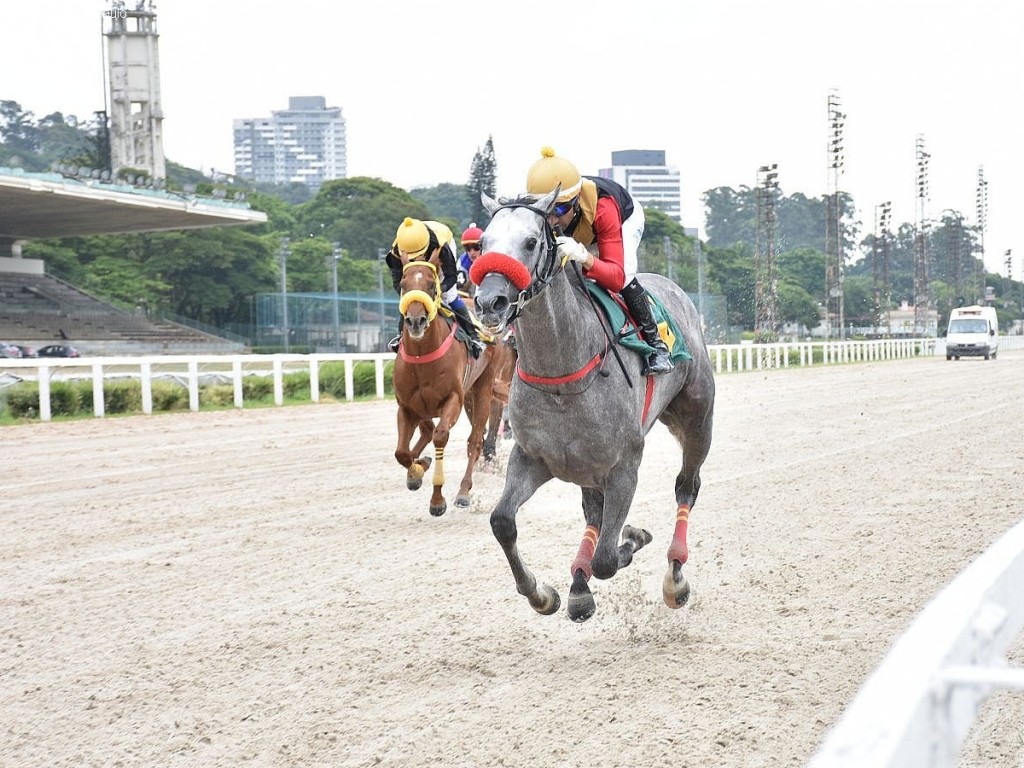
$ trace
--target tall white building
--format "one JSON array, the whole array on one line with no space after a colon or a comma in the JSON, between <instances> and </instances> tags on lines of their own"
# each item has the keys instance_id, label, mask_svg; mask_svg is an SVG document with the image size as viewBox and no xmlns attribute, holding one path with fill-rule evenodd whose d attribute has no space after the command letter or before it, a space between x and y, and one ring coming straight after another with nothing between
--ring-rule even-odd
<instances>
[{"instance_id":1,"label":"tall white building","mask_svg":"<svg viewBox=\"0 0 1024 768\"><path fill-rule=\"evenodd\" d=\"M598 170L598 176L612 179L626 188L634 198L642 204L645 209L658 209L678 223L682 225L680 175L678 169L665 165L665 150L634 150L612 151L612 167Z\"/></svg>"},{"instance_id":2,"label":"tall white building","mask_svg":"<svg viewBox=\"0 0 1024 768\"><path fill-rule=\"evenodd\" d=\"M327 107L323 96L290 97L288 110L273 111L269 118L234 119L235 176L258 182L283 183L302 183L315 188L327 180L345 178L347 174L346 125L340 107Z\"/></svg>"}]
</instances>

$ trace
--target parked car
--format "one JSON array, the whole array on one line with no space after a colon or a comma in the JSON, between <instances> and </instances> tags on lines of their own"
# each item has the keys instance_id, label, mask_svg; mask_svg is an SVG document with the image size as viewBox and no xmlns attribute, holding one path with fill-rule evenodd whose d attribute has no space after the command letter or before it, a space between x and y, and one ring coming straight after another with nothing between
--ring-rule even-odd
<instances>
[{"instance_id":1,"label":"parked car","mask_svg":"<svg viewBox=\"0 0 1024 768\"><path fill-rule=\"evenodd\" d=\"M76 358L80 357L79 351L74 347L69 345L55 344L42 347L37 352L37 357L57 357Z\"/></svg>"},{"instance_id":2,"label":"parked car","mask_svg":"<svg viewBox=\"0 0 1024 768\"><path fill-rule=\"evenodd\" d=\"M26 358L34 358L38 357L37 351L34 347L27 345L12 345L19 349L21 353L21 357Z\"/></svg>"},{"instance_id":3,"label":"parked car","mask_svg":"<svg viewBox=\"0 0 1024 768\"><path fill-rule=\"evenodd\" d=\"M22 354L20 348L15 345L4 342L0 342L0 358L21 358Z\"/></svg>"}]
</instances>

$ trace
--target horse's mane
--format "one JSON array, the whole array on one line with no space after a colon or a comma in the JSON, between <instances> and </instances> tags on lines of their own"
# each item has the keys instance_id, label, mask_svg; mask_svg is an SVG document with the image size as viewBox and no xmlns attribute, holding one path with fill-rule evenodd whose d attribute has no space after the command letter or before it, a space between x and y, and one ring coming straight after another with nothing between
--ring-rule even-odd
<instances>
[{"instance_id":1,"label":"horse's mane","mask_svg":"<svg viewBox=\"0 0 1024 768\"><path fill-rule=\"evenodd\" d=\"M498 200L499 205L505 206L512 205L534 205L542 196L527 193L523 193L513 197L500 197Z\"/></svg>"}]
</instances>

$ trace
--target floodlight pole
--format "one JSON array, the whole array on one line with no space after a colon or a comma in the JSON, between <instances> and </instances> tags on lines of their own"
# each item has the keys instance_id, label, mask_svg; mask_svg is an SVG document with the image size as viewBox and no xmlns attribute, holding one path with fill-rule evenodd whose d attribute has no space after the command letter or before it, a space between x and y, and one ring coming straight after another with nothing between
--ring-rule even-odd
<instances>
[{"instance_id":1,"label":"floodlight pole","mask_svg":"<svg viewBox=\"0 0 1024 768\"><path fill-rule=\"evenodd\" d=\"M927 233L928 225L926 205L929 197L928 186L928 170L930 155L925 149L925 137L919 134L915 141L915 148L917 169L916 190L916 214L917 218L914 254L914 334L922 338L926 332L930 304L928 278L927 247Z\"/></svg>"},{"instance_id":2,"label":"floodlight pole","mask_svg":"<svg viewBox=\"0 0 1024 768\"><path fill-rule=\"evenodd\" d=\"M386 341L384 325L385 319L384 286L384 281L385 259L386 249L382 247L378 249L378 263L379 267L378 272L379 310L379 320L380 326L379 335L380 343L383 345Z\"/></svg>"},{"instance_id":3,"label":"floodlight pole","mask_svg":"<svg viewBox=\"0 0 1024 768\"><path fill-rule=\"evenodd\" d=\"M333 321L335 341L335 351L340 351L341 347L339 309L338 279L338 263L342 255L340 243L333 243L332 276L333 308Z\"/></svg>"},{"instance_id":4,"label":"floodlight pole","mask_svg":"<svg viewBox=\"0 0 1024 768\"><path fill-rule=\"evenodd\" d=\"M290 351L289 337L290 333L288 316L287 295L287 284L286 269L287 259L290 253L289 246L290 241L288 237L282 237L278 254L280 270L282 309L283 344L285 353Z\"/></svg>"},{"instance_id":5,"label":"floodlight pole","mask_svg":"<svg viewBox=\"0 0 1024 768\"><path fill-rule=\"evenodd\" d=\"M988 201L987 182L984 177L983 166L979 166L976 193L976 216L979 241L980 258L978 262L978 305L984 304L985 298L985 277L986 273L984 261L985 257L985 233L987 221Z\"/></svg>"},{"instance_id":6,"label":"floodlight pole","mask_svg":"<svg viewBox=\"0 0 1024 768\"><path fill-rule=\"evenodd\" d=\"M844 162L843 145L843 129L846 116L841 110L840 96L836 89L831 89L828 95L829 140L827 145L828 167L828 190L826 194L826 247L825 338L827 342L833 332L833 319L836 325L835 338L842 339L844 334L844 258L841 226L842 222L842 212L840 207L839 178L843 171Z\"/></svg>"}]
</instances>

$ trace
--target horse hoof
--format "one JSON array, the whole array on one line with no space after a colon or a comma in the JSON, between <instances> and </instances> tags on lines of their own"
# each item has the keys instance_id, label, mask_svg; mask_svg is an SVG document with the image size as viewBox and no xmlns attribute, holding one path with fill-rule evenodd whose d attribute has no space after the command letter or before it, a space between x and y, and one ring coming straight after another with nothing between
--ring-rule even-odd
<instances>
[{"instance_id":1,"label":"horse hoof","mask_svg":"<svg viewBox=\"0 0 1024 768\"><path fill-rule=\"evenodd\" d=\"M570 619L578 624L586 621L592 617L596 611L596 603L591 592L578 595L570 594L567 606L567 611Z\"/></svg>"},{"instance_id":2,"label":"horse hoof","mask_svg":"<svg viewBox=\"0 0 1024 768\"><path fill-rule=\"evenodd\" d=\"M669 608L676 609L682 607L688 602L690 595L690 587L685 577L682 573L682 568L678 561L672 561L663 581L663 598L665 603Z\"/></svg>"},{"instance_id":3,"label":"horse hoof","mask_svg":"<svg viewBox=\"0 0 1024 768\"><path fill-rule=\"evenodd\" d=\"M409 491L415 491L419 489L422 485L422 477L418 478L414 478L409 476L406 484Z\"/></svg>"},{"instance_id":4,"label":"horse hoof","mask_svg":"<svg viewBox=\"0 0 1024 768\"><path fill-rule=\"evenodd\" d=\"M443 503L437 506L433 505L430 505L429 510L430 514L435 517L440 517L445 513L447 509L447 503Z\"/></svg>"},{"instance_id":5,"label":"horse hoof","mask_svg":"<svg viewBox=\"0 0 1024 768\"><path fill-rule=\"evenodd\" d=\"M538 613L542 615L551 615L555 613L559 610L561 603L559 594L556 590L547 585L542 585L538 591L537 600L530 600L531 607Z\"/></svg>"},{"instance_id":6,"label":"horse hoof","mask_svg":"<svg viewBox=\"0 0 1024 768\"><path fill-rule=\"evenodd\" d=\"M470 497L467 495L458 495L454 501L454 505L459 508L466 508L470 506Z\"/></svg>"}]
</instances>

